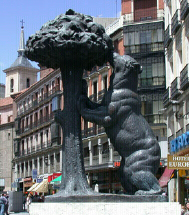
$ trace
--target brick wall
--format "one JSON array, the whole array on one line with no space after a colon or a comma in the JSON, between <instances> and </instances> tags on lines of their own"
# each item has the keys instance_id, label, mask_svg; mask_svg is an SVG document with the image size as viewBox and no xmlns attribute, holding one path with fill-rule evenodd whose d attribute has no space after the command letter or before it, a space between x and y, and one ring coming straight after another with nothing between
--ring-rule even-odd
<instances>
[{"instance_id":1,"label":"brick wall","mask_svg":"<svg viewBox=\"0 0 189 215\"><path fill-rule=\"evenodd\" d=\"M131 13L131 0L122 0L121 3L121 7L122 15L126 14Z\"/></svg>"}]
</instances>

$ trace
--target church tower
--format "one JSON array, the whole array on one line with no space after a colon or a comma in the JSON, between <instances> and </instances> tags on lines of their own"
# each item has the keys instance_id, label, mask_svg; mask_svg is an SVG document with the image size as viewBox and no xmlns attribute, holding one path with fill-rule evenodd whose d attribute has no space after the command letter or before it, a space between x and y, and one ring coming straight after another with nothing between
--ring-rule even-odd
<instances>
[{"instance_id":1,"label":"church tower","mask_svg":"<svg viewBox=\"0 0 189 215\"><path fill-rule=\"evenodd\" d=\"M39 70L33 67L29 61L26 57L24 53L25 49L24 32L23 20L21 21L22 23L21 29L20 42L18 52L18 56L14 63L10 66L11 67L2 71L6 73L6 82L5 97L10 97L10 95L14 94L23 90L29 87L36 82L37 82L37 72L39 72Z\"/></svg>"}]
</instances>

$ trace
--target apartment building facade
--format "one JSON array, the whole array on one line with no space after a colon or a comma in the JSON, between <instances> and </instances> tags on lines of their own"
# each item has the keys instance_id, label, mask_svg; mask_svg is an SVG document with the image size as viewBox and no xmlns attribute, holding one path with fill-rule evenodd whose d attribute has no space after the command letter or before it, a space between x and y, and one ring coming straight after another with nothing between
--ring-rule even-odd
<instances>
[{"instance_id":1,"label":"apartment building facade","mask_svg":"<svg viewBox=\"0 0 189 215\"><path fill-rule=\"evenodd\" d=\"M166 109L165 114L167 117L167 134L168 138L169 150L170 154L179 155L189 155L189 149L187 141L183 144L183 137L188 135L189 127L188 112L189 114L189 96L188 83L189 77L188 73L189 53L189 2L186 0L179 1L167 0L165 2L165 39L164 43L165 47L166 78L166 91L164 95L163 100L164 108ZM188 198L187 193L188 188L186 177L189 176L187 171L178 170L177 173L176 178L170 182L170 186L176 191L174 195L174 200L179 202L184 203L184 198Z\"/></svg>"},{"instance_id":2,"label":"apartment building facade","mask_svg":"<svg viewBox=\"0 0 189 215\"><path fill-rule=\"evenodd\" d=\"M54 97L58 101L57 106L59 110L62 106L63 102L62 91L62 84L59 70L54 71L50 70L49 74L48 74L29 88L24 92L14 98L15 112L15 131L17 136L14 140L14 156L13 160L14 170L14 182L17 182L16 187L17 190L22 190L26 192L28 188L32 186L33 182L33 179L44 179L53 173L61 172L62 168L61 166L62 154L61 148L62 142L62 137L60 127L54 120L54 116L52 110L53 106L52 101ZM38 177L34 178L34 173Z\"/></svg>"}]
</instances>

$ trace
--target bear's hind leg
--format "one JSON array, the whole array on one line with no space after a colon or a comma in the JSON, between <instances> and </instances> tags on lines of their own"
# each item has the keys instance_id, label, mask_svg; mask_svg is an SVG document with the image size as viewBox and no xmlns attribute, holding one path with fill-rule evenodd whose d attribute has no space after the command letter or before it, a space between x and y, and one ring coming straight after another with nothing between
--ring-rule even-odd
<instances>
[{"instance_id":1,"label":"bear's hind leg","mask_svg":"<svg viewBox=\"0 0 189 215\"><path fill-rule=\"evenodd\" d=\"M138 191L135 192L135 195L158 195L162 193L162 191L159 185L159 183L155 176L150 172L148 171L144 171L143 170L133 173L131 179L134 185L137 187Z\"/></svg>"}]
</instances>

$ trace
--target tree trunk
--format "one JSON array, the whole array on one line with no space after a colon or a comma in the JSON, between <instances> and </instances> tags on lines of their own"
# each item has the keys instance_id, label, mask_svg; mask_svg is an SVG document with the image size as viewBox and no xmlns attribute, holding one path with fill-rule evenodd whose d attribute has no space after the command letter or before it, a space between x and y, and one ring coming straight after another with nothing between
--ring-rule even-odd
<instances>
[{"instance_id":1,"label":"tree trunk","mask_svg":"<svg viewBox=\"0 0 189 215\"><path fill-rule=\"evenodd\" d=\"M76 69L71 71L66 71L68 72L62 70L62 75L64 95L64 108L62 112L62 116L63 120L62 120L61 124L63 131L62 159L62 178L61 187L59 192L62 196L79 195L87 195L93 192L88 185L85 173L84 167L83 150L81 132L81 116L77 109L77 102L81 94L82 86L82 80L83 70L78 70Z\"/></svg>"}]
</instances>

